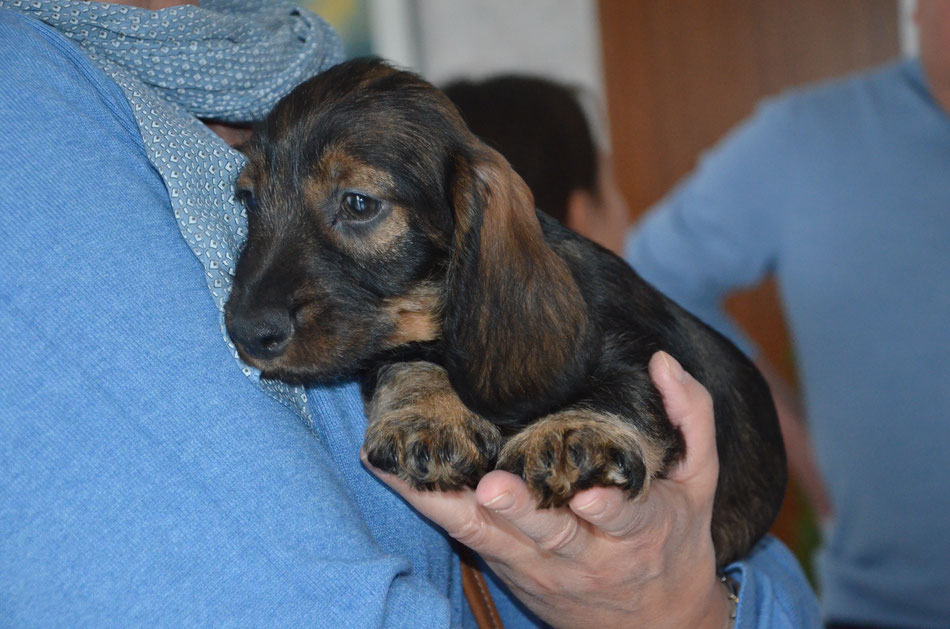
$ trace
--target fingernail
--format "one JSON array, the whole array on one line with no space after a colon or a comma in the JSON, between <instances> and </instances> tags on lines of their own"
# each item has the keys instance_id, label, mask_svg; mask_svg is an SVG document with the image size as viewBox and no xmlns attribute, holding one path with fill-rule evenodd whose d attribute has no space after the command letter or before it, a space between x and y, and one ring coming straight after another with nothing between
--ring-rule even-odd
<instances>
[{"instance_id":1,"label":"fingernail","mask_svg":"<svg viewBox=\"0 0 950 629\"><path fill-rule=\"evenodd\" d=\"M661 354L665 365L670 376L676 381L680 383L684 383L686 379L686 374L679 362L674 358L664 351Z\"/></svg>"},{"instance_id":2,"label":"fingernail","mask_svg":"<svg viewBox=\"0 0 950 629\"><path fill-rule=\"evenodd\" d=\"M605 500L596 497L595 499L583 506L577 508L577 511L581 511L586 515L596 516L602 514L608 505Z\"/></svg>"},{"instance_id":3,"label":"fingernail","mask_svg":"<svg viewBox=\"0 0 950 629\"><path fill-rule=\"evenodd\" d=\"M514 496L509 492L505 492L482 504L482 506L494 510L499 510L509 508L514 504L515 500Z\"/></svg>"}]
</instances>

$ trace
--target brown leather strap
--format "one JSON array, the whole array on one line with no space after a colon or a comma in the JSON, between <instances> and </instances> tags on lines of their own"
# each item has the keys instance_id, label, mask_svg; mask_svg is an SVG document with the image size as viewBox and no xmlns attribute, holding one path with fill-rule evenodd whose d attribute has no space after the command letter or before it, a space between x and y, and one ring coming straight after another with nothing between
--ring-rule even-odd
<instances>
[{"instance_id":1,"label":"brown leather strap","mask_svg":"<svg viewBox=\"0 0 950 629\"><path fill-rule=\"evenodd\" d=\"M470 606L479 629L504 629L503 624L492 599L483 575L475 565L474 557L469 549L463 547L459 549L462 583L462 587Z\"/></svg>"}]
</instances>

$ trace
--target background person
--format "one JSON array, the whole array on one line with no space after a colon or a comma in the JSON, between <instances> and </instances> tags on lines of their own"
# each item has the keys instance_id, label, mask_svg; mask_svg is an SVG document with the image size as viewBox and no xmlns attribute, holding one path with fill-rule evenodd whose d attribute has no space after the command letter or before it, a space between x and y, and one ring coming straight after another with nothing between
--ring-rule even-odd
<instances>
[{"instance_id":1,"label":"background person","mask_svg":"<svg viewBox=\"0 0 950 629\"><path fill-rule=\"evenodd\" d=\"M920 0L915 17L920 29L921 58L772 99L703 158L698 168L649 213L626 243L625 257L649 281L708 322L740 339L721 309L722 298L733 289L753 284L770 272L776 275L792 335L808 417L807 425L788 408L781 416L791 455L795 455L788 434L810 435L831 502L822 505L823 488L810 492L826 520L826 536L817 561L824 612L830 624L876 627L947 627L950 619L950 546L950 461L944 454L950 446L950 340L945 325L950 318L950 250L945 237L950 231L950 176L950 3L940 0Z\"/></svg>"},{"instance_id":2,"label":"background person","mask_svg":"<svg viewBox=\"0 0 950 629\"><path fill-rule=\"evenodd\" d=\"M475 134L502 153L531 189L537 207L557 219L566 226L618 254L622 252L623 238L631 223L629 210L616 181L609 152L598 146L581 102L581 92L561 83L543 77L526 75L503 75L480 81L459 80L446 85L442 89L456 105Z\"/></svg>"}]
</instances>

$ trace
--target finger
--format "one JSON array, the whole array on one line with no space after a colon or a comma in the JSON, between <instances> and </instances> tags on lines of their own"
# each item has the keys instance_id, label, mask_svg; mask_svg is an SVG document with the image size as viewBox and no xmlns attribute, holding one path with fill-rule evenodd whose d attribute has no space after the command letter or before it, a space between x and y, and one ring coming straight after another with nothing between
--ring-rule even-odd
<instances>
[{"instance_id":1,"label":"finger","mask_svg":"<svg viewBox=\"0 0 950 629\"><path fill-rule=\"evenodd\" d=\"M654 508L650 501L631 501L624 492L616 487L595 487L577 493L570 501L569 507L577 516L595 526L603 532L614 537L623 537L634 533L649 524Z\"/></svg>"},{"instance_id":2,"label":"finger","mask_svg":"<svg viewBox=\"0 0 950 629\"><path fill-rule=\"evenodd\" d=\"M571 510L560 508L541 509L537 508L536 502L521 478L507 472L496 470L483 477L475 491L476 500L486 509L492 512L496 517L508 522L542 550L566 557L572 557L582 553L589 539L589 534Z\"/></svg>"},{"instance_id":3,"label":"finger","mask_svg":"<svg viewBox=\"0 0 950 629\"><path fill-rule=\"evenodd\" d=\"M684 439L686 452L683 459L670 476L671 480L692 481L702 484L715 483L718 477L718 467L712 399L705 387L685 371L676 359L665 352L659 351L650 359L649 370L654 383L662 395L665 409L672 424L680 429Z\"/></svg>"},{"instance_id":4,"label":"finger","mask_svg":"<svg viewBox=\"0 0 950 629\"><path fill-rule=\"evenodd\" d=\"M405 481L394 475L383 471L373 466L366 458L365 452L361 450L361 459L365 467L395 491L417 510L445 530L449 535L478 552L491 551L500 543L493 532L490 524L475 499L473 490L467 488L457 491L426 491L414 489Z\"/></svg>"}]
</instances>

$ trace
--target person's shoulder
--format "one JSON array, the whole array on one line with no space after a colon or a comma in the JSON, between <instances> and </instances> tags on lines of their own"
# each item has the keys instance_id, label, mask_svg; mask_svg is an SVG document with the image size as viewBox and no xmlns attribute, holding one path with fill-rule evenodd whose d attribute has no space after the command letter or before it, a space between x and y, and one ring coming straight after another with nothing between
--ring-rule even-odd
<instances>
[{"instance_id":1,"label":"person's shoulder","mask_svg":"<svg viewBox=\"0 0 950 629\"><path fill-rule=\"evenodd\" d=\"M98 107L103 105L131 129L135 128L128 104L120 88L73 43L68 38L39 20L8 9L0 9L0 73L4 78L5 88L1 94L15 102L43 100L48 103L68 103L71 108Z\"/></svg>"},{"instance_id":2,"label":"person's shoulder","mask_svg":"<svg viewBox=\"0 0 950 629\"><path fill-rule=\"evenodd\" d=\"M41 21L13 10L0 8L0 65L24 63L37 61L37 54L41 59L52 56L74 57L77 52L67 39Z\"/></svg>"},{"instance_id":3,"label":"person's shoulder","mask_svg":"<svg viewBox=\"0 0 950 629\"><path fill-rule=\"evenodd\" d=\"M899 86L904 86L919 63L915 60L899 60L880 66L856 72L817 83L792 93L803 101L812 100L822 102L847 102L857 98L863 98L893 94Z\"/></svg>"},{"instance_id":4,"label":"person's shoulder","mask_svg":"<svg viewBox=\"0 0 950 629\"><path fill-rule=\"evenodd\" d=\"M902 60L809 84L790 88L761 102L759 112L760 117L786 121L800 130L811 126L841 125L859 119L858 112L870 110L879 111L888 109L909 90L914 90L916 60Z\"/></svg>"},{"instance_id":5,"label":"person's shoulder","mask_svg":"<svg viewBox=\"0 0 950 629\"><path fill-rule=\"evenodd\" d=\"M6 47L15 35L19 33L30 35L36 30L36 25L41 24L41 22L10 9L4 8L0 8L0 31L4 36L0 41L0 47Z\"/></svg>"}]
</instances>

